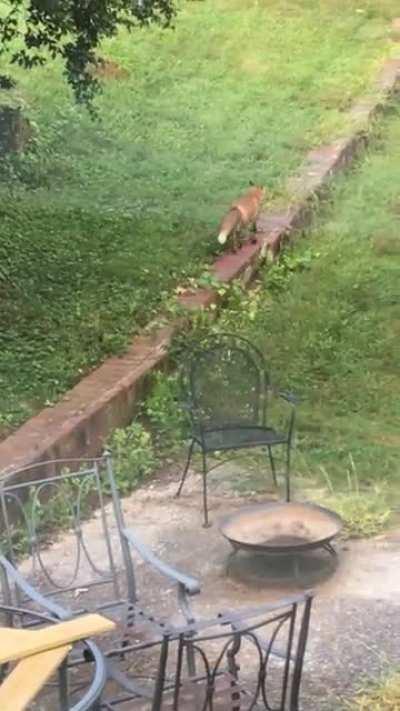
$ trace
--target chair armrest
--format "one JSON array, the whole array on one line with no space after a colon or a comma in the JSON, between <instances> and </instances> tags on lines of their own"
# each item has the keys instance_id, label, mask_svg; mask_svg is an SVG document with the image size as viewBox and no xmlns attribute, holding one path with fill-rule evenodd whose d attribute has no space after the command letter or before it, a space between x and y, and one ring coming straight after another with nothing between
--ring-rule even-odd
<instances>
[{"instance_id":1,"label":"chair armrest","mask_svg":"<svg viewBox=\"0 0 400 711\"><path fill-rule=\"evenodd\" d=\"M299 397L293 393L289 391L281 390L278 389L276 392L279 397L294 406L298 405L301 401Z\"/></svg>"},{"instance_id":2,"label":"chair armrest","mask_svg":"<svg viewBox=\"0 0 400 711\"><path fill-rule=\"evenodd\" d=\"M277 602L268 603L254 607L239 607L232 610L222 611L212 618L199 618L186 626L187 627L177 628L179 632L186 634L195 634L216 626L216 625L236 627L244 629L246 620L251 620L266 614L273 614L289 608L294 605L299 605L304 604L313 599L314 595L313 590L306 590L305 592L279 599Z\"/></svg>"},{"instance_id":3,"label":"chair armrest","mask_svg":"<svg viewBox=\"0 0 400 711\"><path fill-rule=\"evenodd\" d=\"M0 565L4 570L8 580L10 581L24 593L29 600L38 604L53 616L59 619L68 619L73 615L68 609L64 608L43 595L31 585L17 569L4 556L0 554Z\"/></svg>"},{"instance_id":4,"label":"chair armrest","mask_svg":"<svg viewBox=\"0 0 400 711\"><path fill-rule=\"evenodd\" d=\"M192 595L200 593L200 584L197 579L182 573L162 561L141 541L131 529L123 529L123 534L128 543L137 551L142 558L160 573L166 577L182 586L187 594Z\"/></svg>"}]
</instances>

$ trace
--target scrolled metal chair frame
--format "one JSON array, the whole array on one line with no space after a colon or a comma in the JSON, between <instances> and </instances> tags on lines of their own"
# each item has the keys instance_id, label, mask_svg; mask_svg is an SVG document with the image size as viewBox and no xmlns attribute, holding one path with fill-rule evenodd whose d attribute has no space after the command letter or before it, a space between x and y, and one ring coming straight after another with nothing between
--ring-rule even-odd
<instances>
[{"instance_id":1,"label":"scrolled metal chair frame","mask_svg":"<svg viewBox=\"0 0 400 711\"><path fill-rule=\"evenodd\" d=\"M221 677L222 663L232 672L238 655L245 641L250 639L263 650L263 663L257 666L252 692L258 703L249 707L271 710L261 684L272 657L284 660L294 673L283 680L285 702L272 711L296 711L311 603L311 596L304 595L280 601L277 605L223 613L203 621L192 609L192 598L200 592L200 583L196 578L182 573L159 559L125 523L110 456L91 460L60 460L45 462L8 475L0 482L0 564L2 604L11 608L23 608L46 615L54 621L68 619L95 610L118 621L118 637L105 637L99 645L106 660L107 684L100 703L104 709L114 709L120 704L147 701L150 711L187 710L180 691L188 679L200 688L204 681L199 674L198 655L203 653L211 670L216 667L209 650L210 636L202 633L218 626L219 633L213 637L212 645L221 640L222 647L215 673L207 678L208 696L204 711L212 708L213 699L218 690L212 680ZM139 556L153 571L175 584L177 594L176 615L166 620L147 604L137 584L134 556ZM68 557L68 572L63 568L63 578L59 580L46 560L47 553L52 550L51 520L47 518L56 506L54 515L63 514L62 520L76 540L75 558ZM299 608L303 609L298 635L297 651L293 653L293 640L282 652L275 644L277 633L270 632L267 642L260 641L259 629L249 622L251 616L264 616L264 628L279 624L278 614L286 621L294 620ZM104 554L100 567L90 548L91 541L83 523L95 507L104 540ZM147 686L135 671L135 665L144 656L152 661ZM90 654L74 661L75 666L91 662ZM129 669L124 666L129 659Z\"/></svg>"},{"instance_id":2,"label":"scrolled metal chair frame","mask_svg":"<svg viewBox=\"0 0 400 711\"><path fill-rule=\"evenodd\" d=\"M195 578L184 574L162 561L142 543L133 530L126 526L113 473L111 456L106 456L87 460L53 460L40 463L26 469L15 471L3 478L0 485L0 565L2 600L5 605L21 608L31 606L60 620L67 619L95 610L109 616L118 622L118 637L107 640L101 646L107 658L107 674L121 686L125 685L127 693L134 695L134 683L118 668L120 658L162 645L171 632L168 622L158 618L156 611L147 609L142 603L137 586L133 553L137 554L154 571L175 584L177 593L177 608L184 624L193 618L190 598L200 592L200 584ZM61 491L61 504L68 510L69 534L75 537L75 556L68 559L68 579L58 579L46 564L46 551L50 546L52 536L43 525L43 514L56 500ZM96 509L104 543L104 555L101 568L94 559L84 530L83 489L89 492L90 508ZM139 626L145 627L152 641L132 642L132 630ZM101 588L104 594L97 604L96 594ZM117 543L112 546L112 529ZM86 568L82 579L82 569L85 563Z\"/></svg>"}]
</instances>

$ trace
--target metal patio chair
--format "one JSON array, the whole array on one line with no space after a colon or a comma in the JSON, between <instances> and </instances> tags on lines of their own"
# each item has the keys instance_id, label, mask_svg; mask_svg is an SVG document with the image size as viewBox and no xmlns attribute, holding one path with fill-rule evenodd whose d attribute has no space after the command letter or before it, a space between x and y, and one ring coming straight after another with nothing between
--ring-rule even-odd
<instances>
[{"instance_id":1,"label":"metal patio chair","mask_svg":"<svg viewBox=\"0 0 400 711\"><path fill-rule=\"evenodd\" d=\"M276 467L272 449L277 446L284 446L286 454L285 465L286 501L290 501L290 462L294 431L296 397L291 393L271 387L264 357L258 349L244 338L229 334L220 334L210 337L191 352L183 376L183 387L186 392L184 406L189 414L191 426L191 439L186 463L176 496L180 496L188 472L195 446L201 450L202 462L204 526L208 526L207 474L212 470L207 468L207 457L213 453L231 450L239 450L261 447L267 450L274 483L277 486ZM269 395L276 395L290 405L291 410L285 431L280 431L271 426L269 419Z\"/></svg>"},{"instance_id":2,"label":"metal patio chair","mask_svg":"<svg viewBox=\"0 0 400 711\"><path fill-rule=\"evenodd\" d=\"M165 688L161 707L163 711L298 711L300 686L310 618L312 599L310 593L256 608L222 613L213 619L195 621L169 642L169 653L173 666L173 689Z\"/></svg>"},{"instance_id":3,"label":"metal patio chair","mask_svg":"<svg viewBox=\"0 0 400 711\"><path fill-rule=\"evenodd\" d=\"M161 655L160 646L168 632L168 624L163 620L158 600L149 611L141 606L136 585L134 551L151 569L176 584L180 609L185 613L189 597L200 591L198 581L175 570L156 558L125 525L110 457L91 460L65 460L45 462L14 472L0 482L0 566L3 604L21 608L30 608L51 615L56 619L66 619L92 611L98 611L117 622L118 634L107 636L100 646L107 657L107 676L129 696L153 698L153 691L131 677L129 667L131 652L144 658ZM66 552L60 549L60 559L51 557L52 530L60 527L69 531L71 544ZM95 511L95 521L99 531L95 541L82 524L91 511ZM74 663L90 661L87 655ZM185 624L186 618L184 613L179 619Z\"/></svg>"},{"instance_id":4,"label":"metal patio chair","mask_svg":"<svg viewBox=\"0 0 400 711\"><path fill-rule=\"evenodd\" d=\"M275 711L296 710L312 597L304 595L281 601L279 605L220 614L213 620L204 621L195 615L191 606L191 597L200 592L199 581L165 564L151 552L125 523L109 456L93 460L69 460L41 463L3 478L0 487L0 565L2 604L45 614L56 620L70 619L95 610L117 622L118 634L95 640L105 657L108 682L100 706L109 711L117 707L156 711L172 708L182 711L219 708L214 702L228 679L234 686L235 705L222 708L236 710L239 685L238 655L250 641L258 655L251 679L245 679L253 694L264 704L267 665L278 664L277 671L268 675L268 686L273 679L281 691ZM160 575L177 586L177 606L164 602L158 577L153 580L153 574ZM88 650L71 661L79 682L83 683L86 668L93 664L93 655ZM148 565L139 567L147 600L141 598L136 582L136 558ZM261 633L263 626L268 632L264 641L258 641L254 618L258 618ZM206 693L201 706L186 705L191 693L201 700ZM220 661L211 666L211 656L220 642ZM56 527L68 532L67 540L53 531ZM27 615L22 621L31 629L34 624ZM249 708L271 708L266 704ZM229 662L227 669L223 669L223 662Z\"/></svg>"}]
</instances>

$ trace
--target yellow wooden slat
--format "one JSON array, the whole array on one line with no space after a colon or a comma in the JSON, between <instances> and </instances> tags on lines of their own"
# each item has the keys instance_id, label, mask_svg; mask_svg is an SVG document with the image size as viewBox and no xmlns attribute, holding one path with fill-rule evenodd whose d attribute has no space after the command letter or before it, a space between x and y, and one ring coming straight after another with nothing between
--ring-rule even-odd
<instances>
[{"instance_id":1,"label":"yellow wooden slat","mask_svg":"<svg viewBox=\"0 0 400 711\"><path fill-rule=\"evenodd\" d=\"M0 627L0 645L6 644L10 643L10 640L15 641L20 641L24 639L30 640L32 635L32 631L23 629L16 628Z\"/></svg>"},{"instance_id":2,"label":"yellow wooden slat","mask_svg":"<svg viewBox=\"0 0 400 711\"><path fill-rule=\"evenodd\" d=\"M65 658L72 647L69 644L55 649L37 654L20 661L12 671L6 678L0 687L0 707L1 711L23 711L39 692L51 676L54 671L58 668Z\"/></svg>"},{"instance_id":3,"label":"yellow wooden slat","mask_svg":"<svg viewBox=\"0 0 400 711\"><path fill-rule=\"evenodd\" d=\"M33 631L8 629L4 627L0 628L0 664L9 661L20 659L52 649L78 640L111 631L115 628L115 623L99 614L89 614L68 621L57 623L48 627Z\"/></svg>"}]
</instances>

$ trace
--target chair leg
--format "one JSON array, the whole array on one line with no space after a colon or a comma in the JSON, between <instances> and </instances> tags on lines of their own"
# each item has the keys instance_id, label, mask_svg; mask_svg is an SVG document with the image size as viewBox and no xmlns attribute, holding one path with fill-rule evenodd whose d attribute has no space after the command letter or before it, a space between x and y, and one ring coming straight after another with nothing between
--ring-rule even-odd
<instances>
[{"instance_id":1,"label":"chair leg","mask_svg":"<svg viewBox=\"0 0 400 711\"><path fill-rule=\"evenodd\" d=\"M286 501L290 503L291 491L290 483L291 467L291 441L289 441L287 446L286 459L286 469L285 473L286 485Z\"/></svg>"},{"instance_id":2,"label":"chair leg","mask_svg":"<svg viewBox=\"0 0 400 711\"><path fill-rule=\"evenodd\" d=\"M185 482L186 478L189 468L193 452L193 450L195 442L196 441L192 440L189 448L188 455L185 468L183 472L182 478L177 492L175 495L176 499L180 496L183 486Z\"/></svg>"},{"instance_id":3,"label":"chair leg","mask_svg":"<svg viewBox=\"0 0 400 711\"><path fill-rule=\"evenodd\" d=\"M193 678L196 676L196 666L194 650L192 643L189 640L186 645L186 656L188 672L189 676Z\"/></svg>"},{"instance_id":4,"label":"chair leg","mask_svg":"<svg viewBox=\"0 0 400 711\"><path fill-rule=\"evenodd\" d=\"M274 459L272 454L272 450L270 446L267 446L269 459L273 478L274 485L277 487L277 480L275 464Z\"/></svg>"},{"instance_id":5,"label":"chair leg","mask_svg":"<svg viewBox=\"0 0 400 711\"><path fill-rule=\"evenodd\" d=\"M201 684L195 683L196 673L196 667L195 648L190 639L186 643L186 657L189 680L193 681L192 691L193 695L190 706L185 706L185 708L190 708L190 711L202 711L205 707L204 690ZM177 704L176 709L181 708Z\"/></svg>"},{"instance_id":6,"label":"chair leg","mask_svg":"<svg viewBox=\"0 0 400 711\"><path fill-rule=\"evenodd\" d=\"M166 670L168 658L169 646L169 640L167 636L162 639L160 654L159 665L155 685L152 706L152 711L159 711L162 705L162 701L166 678Z\"/></svg>"},{"instance_id":7,"label":"chair leg","mask_svg":"<svg viewBox=\"0 0 400 711\"><path fill-rule=\"evenodd\" d=\"M208 511L207 488L207 468L206 455L203 449L202 451L202 460L203 466L202 470L203 488L203 502L204 520L203 527L207 528L210 527L208 516Z\"/></svg>"},{"instance_id":8,"label":"chair leg","mask_svg":"<svg viewBox=\"0 0 400 711\"><path fill-rule=\"evenodd\" d=\"M68 682L68 669L67 664L64 660L58 671L59 700L60 707L61 711L67 711L70 707L69 701Z\"/></svg>"}]
</instances>

